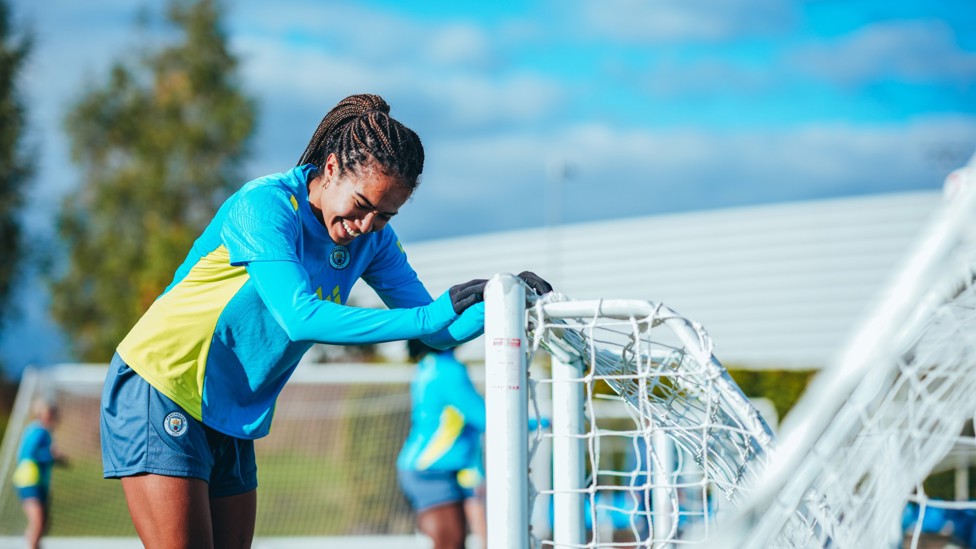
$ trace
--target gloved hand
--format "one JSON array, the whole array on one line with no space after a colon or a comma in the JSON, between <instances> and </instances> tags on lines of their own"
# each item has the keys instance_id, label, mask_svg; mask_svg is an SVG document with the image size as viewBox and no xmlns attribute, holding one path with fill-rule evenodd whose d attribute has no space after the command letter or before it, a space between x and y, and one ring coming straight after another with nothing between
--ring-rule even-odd
<instances>
[{"instance_id":1,"label":"gloved hand","mask_svg":"<svg viewBox=\"0 0 976 549\"><path fill-rule=\"evenodd\" d=\"M528 285L536 294L540 296L553 291L553 287L546 281L531 271L523 271L516 276Z\"/></svg>"},{"instance_id":2,"label":"gloved hand","mask_svg":"<svg viewBox=\"0 0 976 549\"><path fill-rule=\"evenodd\" d=\"M452 286L449 290L452 305L455 312L459 315L472 305L484 301L484 292L487 281L486 279L475 279L464 283Z\"/></svg>"}]
</instances>

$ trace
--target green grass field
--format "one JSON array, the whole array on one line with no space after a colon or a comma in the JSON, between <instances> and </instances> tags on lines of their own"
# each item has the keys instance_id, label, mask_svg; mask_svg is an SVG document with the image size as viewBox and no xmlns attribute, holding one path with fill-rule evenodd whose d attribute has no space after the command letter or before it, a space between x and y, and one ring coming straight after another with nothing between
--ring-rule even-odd
<instances>
[{"instance_id":1,"label":"green grass field","mask_svg":"<svg viewBox=\"0 0 976 549\"><path fill-rule=\"evenodd\" d=\"M408 534L412 527L412 515L397 491L393 472L373 471L372 486L365 486L347 466L331 465L320 458L292 454L259 461L258 517L255 535L264 536L316 536L376 533ZM100 460L82 460L74 459L69 468L56 468L52 477L51 536L135 536L119 481L102 479ZM0 513L0 535L16 535L23 531L25 521L14 493L6 493Z\"/></svg>"},{"instance_id":2,"label":"green grass field","mask_svg":"<svg viewBox=\"0 0 976 549\"><path fill-rule=\"evenodd\" d=\"M256 536L315 536L409 534L413 531L413 516L396 483L395 459L409 427L409 398L406 385L315 388L287 387L271 435L255 442L258 468L258 503ZM64 415L55 433L55 443L69 459L69 467L53 469L50 536L135 536L119 480L102 479L98 425L98 400L93 396L63 394L60 400ZM26 520L7 478L0 489L0 536L22 534ZM318 407L322 417L306 417Z\"/></svg>"}]
</instances>

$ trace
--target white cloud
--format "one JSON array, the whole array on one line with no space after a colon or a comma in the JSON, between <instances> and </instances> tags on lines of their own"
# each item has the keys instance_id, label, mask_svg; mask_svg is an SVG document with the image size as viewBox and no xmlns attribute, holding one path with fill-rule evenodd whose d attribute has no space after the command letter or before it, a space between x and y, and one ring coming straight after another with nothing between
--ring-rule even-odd
<instances>
[{"instance_id":1,"label":"white cloud","mask_svg":"<svg viewBox=\"0 0 976 549\"><path fill-rule=\"evenodd\" d=\"M311 5L300 3L285 14L280 9L250 2L234 11L232 40L234 51L240 53L248 87L265 100L306 106L312 116L319 116L336 100L348 94L366 91L383 94L392 103L409 106L431 131L461 132L490 129L507 124L529 124L549 116L560 104L563 92L557 83L536 73L503 64L498 51L510 47L511 36L489 35L487 29L462 20L431 23L392 13L342 5L331 5L326 9L314 9ZM511 21L506 28L520 28L520 35L527 36L528 30Z\"/></svg>"},{"instance_id":2,"label":"white cloud","mask_svg":"<svg viewBox=\"0 0 976 549\"><path fill-rule=\"evenodd\" d=\"M971 85L976 77L976 53L965 51L960 48L951 28L942 21L933 20L879 22L862 28L834 42L810 45L799 50L791 56L793 62L812 74L848 84L855 84L891 77L917 82L948 81Z\"/></svg>"},{"instance_id":3,"label":"white cloud","mask_svg":"<svg viewBox=\"0 0 976 549\"><path fill-rule=\"evenodd\" d=\"M406 59L412 65L455 66L469 68L483 68L496 64L495 44L482 27L468 21L452 21L434 24L399 15L394 12L344 4L330 4L326 9L294 1L289 9L282 9L276 5L247 2L237 6L231 13L231 19L237 38L259 36L266 40L296 46L321 48L380 68L392 65L402 65Z\"/></svg>"},{"instance_id":4,"label":"white cloud","mask_svg":"<svg viewBox=\"0 0 976 549\"><path fill-rule=\"evenodd\" d=\"M235 51L239 52L243 62L241 67L249 86L255 93L268 97L280 97L288 102L296 100L319 103L323 97L335 96L351 89L374 89L381 83L387 87L406 84L412 78L407 68L386 67L378 68L354 57L339 55L318 44L290 45L274 37L234 38Z\"/></svg>"},{"instance_id":5,"label":"white cloud","mask_svg":"<svg viewBox=\"0 0 976 549\"><path fill-rule=\"evenodd\" d=\"M231 28L237 37L259 36L282 43L293 43L326 45L335 51L343 51L369 61L380 61L391 56L395 57L413 49L415 40L424 36L424 28L407 17L400 17L389 11L373 9L348 3L292 0L286 3L271 3L252 0L246 0L231 6L228 14Z\"/></svg>"},{"instance_id":6,"label":"white cloud","mask_svg":"<svg viewBox=\"0 0 976 549\"><path fill-rule=\"evenodd\" d=\"M468 68L475 67L489 67L492 61L491 46L489 38L482 29L474 25L466 23L448 24L435 30L423 45L427 58L431 64L453 66Z\"/></svg>"},{"instance_id":7,"label":"white cloud","mask_svg":"<svg viewBox=\"0 0 976 549\"><path fill-rule=\"evenodd\" d=\"M441 79L423 79L418 88L443 107L440 113L462 128L488 125L513 124L517 125L531 123L544 118L557 106L562 94L559 85L531 73L514 73L500 78L492 79L480 75L460 74L447 75Z\"/></svg>"},{"instance_id":8,"label":"white cloud","mask_svg":"<svg viewBox=\"0 0 976 549\"><path fill-rule=\"evenodd\" d=\"M612 41L657 42L684 40L720 41L747 35L775 33L780 35L793 25L793 13L789 3L778 0L725 0L718 2L707 0L578 0L574 10L572 4L565 9L578 17L578 24L589 31Z\"/></svg>"},{"instance_id":9,"label":"white cloud","mask_svg":"<svg viewBox=\"0 0 976 549\"><path fill-rule=\"evenodd\" d=\"M428 105L427 113L442 120L436 125L451 131L463 131L487 126L528 123L544 118L558 107L562 89L555 83L535 74L515 71L501 75L465 70L444 70L440 67L410 64L410 59L392 60L380 67L348 56L339 55L317 46L301 46L286 45L274 39L252 39L235 41L235 47L246 61L242 66L249 90L270 101L296 102L306 106L313 116L321 116L334 102L348 94L368 91L399 99L400 104Z\"/></svg>"},{"instance_id":10,"label":"white cloud","mask_svg":"<svg viewBox=\"0 0 976 549\"><path fill-rule=\"evenodd\" d=\"M766 91L781 83L782 75L773 66L739 65L723 60L709 58L702 61L680 63L672 61L665 61L637 77L642 88L656 95L667 97L687 97L707 96L719 93L723 95L735 94L756 95Z\"/></svg>"},{"instance_id":11,"label":"white cloud","mask_svg":"<svg viewBox=\"0 0 976 549\"><path fill-rule=\"evenodd\" d=\"M563 185L565 221L585 221L744 205L925 189L938 189L951 167L932 162L932 150L947 144L976 145L976 118L956 116L923 118L904 125L857 126L815 123L787 130L754 130L733 132L626 130L595 124L541 132L523 132L428 142L428 164L418 197L397 221L397 230L414 240L543 225L545 221L546 162L555 156L576 165L575 176ZM964 163L968 153L953 161Z\"/></svg>"}]
</instances>

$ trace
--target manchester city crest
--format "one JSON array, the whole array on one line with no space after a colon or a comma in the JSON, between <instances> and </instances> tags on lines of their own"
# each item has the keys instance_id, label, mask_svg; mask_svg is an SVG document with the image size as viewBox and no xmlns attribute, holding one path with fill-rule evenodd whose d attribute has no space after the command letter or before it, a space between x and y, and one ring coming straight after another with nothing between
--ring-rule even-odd
<instances>
[{"instance_id":1,"label":"manchester city crest","mask_svg":"<svg viewBox=\"0 0 976 549\"><path fill-rule=\"evenodd\" d=\"M188 424L185 416L179 412L172 412L164 418L164 428L167 433L174 437L179 437L186 433Z\"/></svg>"},{"instance_id":2,"label":"manchester city crest","mask_svg":"<svg viewBox=\"0 0 976 549\"><path fill-rule=\"evenodd\" d=\"M339 245L335 245L329 256L329 261L331 266L336 269L344 269L349 265L351 258L349 250L345 246Z\"/></svg>"}]
</instances>

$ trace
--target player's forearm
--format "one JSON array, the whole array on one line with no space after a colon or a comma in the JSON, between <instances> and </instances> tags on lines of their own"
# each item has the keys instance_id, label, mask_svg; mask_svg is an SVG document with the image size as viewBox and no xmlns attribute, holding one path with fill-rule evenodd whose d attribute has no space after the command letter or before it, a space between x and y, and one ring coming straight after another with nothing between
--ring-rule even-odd
<instances>
[{"instance_id":1,"label":"player's forearm","mask_svg":"<svg viewBox=\"0 0 976 549\"><path fill-rule=\"evenodd\" d=\"M450 297L447 293L428 305L406 309L379 310L344 306L320 299L311 292L300 266L292 262L279 261L251 262L247 268L260 296L280 326L293 341L313 341L331 344L365 344L415 338L435 333L448 327L458 316L454 311Z\"/></svg>"},{"instance_id":2,"label":"player's forearm","mask_svg":"<svg viewBox=\"0 0 976 549\"><path fill-rule=\"evenodd\" d=\"M447 327L432 334L419 338L426 344L436 349L442 350L449 349L472 340L484 334L485 304L481 302L471 306L456 320Z\"/></svg>"}]
</instances>

